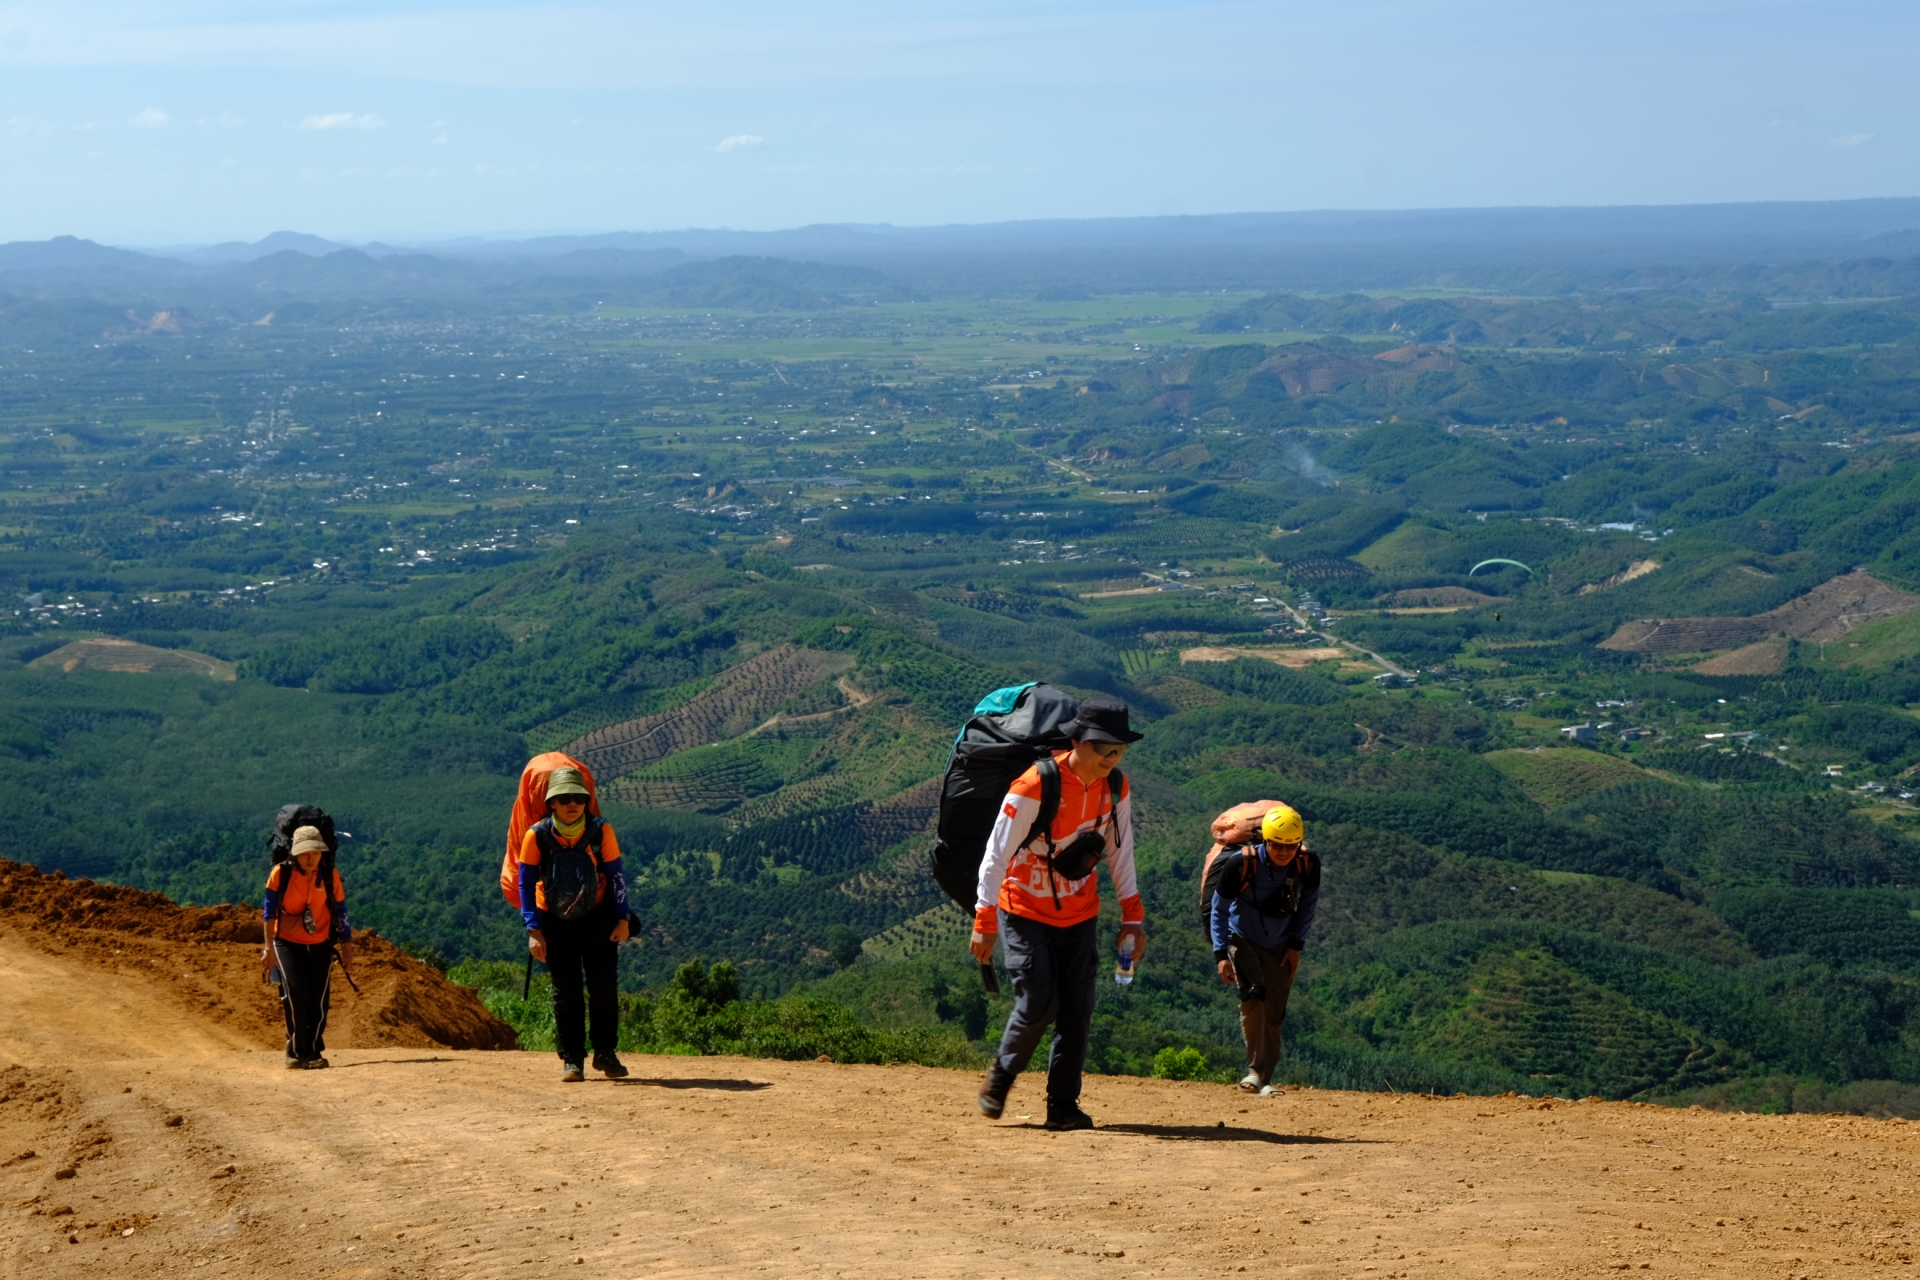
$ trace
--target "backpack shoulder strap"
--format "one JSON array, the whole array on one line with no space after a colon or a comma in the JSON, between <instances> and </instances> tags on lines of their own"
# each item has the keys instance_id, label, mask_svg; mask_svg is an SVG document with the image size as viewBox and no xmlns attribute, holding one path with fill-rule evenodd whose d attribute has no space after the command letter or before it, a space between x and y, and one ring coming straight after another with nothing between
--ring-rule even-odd
<instances>
[{"instance_id":1,"label":"backpack shoulder strap","mask_svg":"<svg viewBox=\"0 0 1920 1280\"><path fill-rule=\"evenodd\" d=\"M1051 851L1054 843L1050 832L1059 811L1062 782L1058 763L1049 752L1036 764L1042 788L1039 807L1034 820L1034 828L1046 842Z\"/></svg>"},{"instance_id":2,"label":"backpack shoulder strap","mask_svg":"<svg viewBox=\"0 0 1920 1280\"><path fill-rule=\"evenodd\" d=\"M1230 856L1231 860L1221 873L1220 892L1222 896L1230 899L1239 898L1252 884L1252 873L1260 856L1256 845L1242 845Z\"/></svg>"},{"instance_id":3,"label":"backpack shoulder strap","mask_svg":"<svg viewBox=\"0 0 1920 1280\"><path fill-rule=\"evenodd\" d=\"M1117 826L1117 810L1119 802L1127 788L1127 780L1123 772L1117 766L1107 776L1108 798L1110 802L1109 817Z\"/></svg>"}]
</instances>

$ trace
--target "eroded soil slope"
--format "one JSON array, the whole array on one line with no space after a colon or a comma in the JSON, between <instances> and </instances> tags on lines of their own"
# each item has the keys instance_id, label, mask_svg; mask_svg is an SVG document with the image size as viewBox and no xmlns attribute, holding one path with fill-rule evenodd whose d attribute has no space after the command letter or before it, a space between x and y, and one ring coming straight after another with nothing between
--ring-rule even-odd
<instances>
[{"instance_id":1,"label":"eroded soil slope","mask_svg":"<svg viewBox=\"0 0 1920 1280\"><path fill-rule=\"evenodd\" d=\"M119 1058L278 1046L284 1035L276 989L264 984L258 963L262 925L255 910L237 907L183 908L158 894L51 874L0 859L0 1061L45 1066L100 1057ZM333 1009L327 1032L329 1047L512 1048L516 1042L511 1029L487 1013L472 994L368 930L356 934L355 993L335 970Z\"/></svg>"}]
</instances>

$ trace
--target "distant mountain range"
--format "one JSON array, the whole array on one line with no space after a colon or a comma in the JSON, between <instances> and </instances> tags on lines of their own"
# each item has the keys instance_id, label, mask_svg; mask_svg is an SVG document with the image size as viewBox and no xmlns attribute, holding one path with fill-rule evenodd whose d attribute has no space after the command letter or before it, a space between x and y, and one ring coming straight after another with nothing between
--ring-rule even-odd
<instances>
[{"instance_id":1,"label":"distant mountain range","mask_svg":"<svg viewBox=\"0 0 1920 1280\"><path fill-rule=\"evenodd\" d=\"M800 308L913 296L1081 297L1103 293L1221 290L1319 293L1442 286L1542 294L1654 288L1678 292L1751 292L1756 280L1805 281L1806 296L1827 296L1833 271L1753 273L1753 265L1866 264L1844 273L1849 296L1869 296L1878 286L1878 261L1920 257L1920 198L1649 207L1351 211L1040 221L906 228L880 224L824 224L762 233L723 229L543 236L516 240L472 238L400 247L378 243L352 246L301 232L278 231L260 240L139 252L70 237L0 245L0 291L28 297L211 307L264 302L465 298L510 305L569 306L605 302ZM706 276L642 281L702 261L732 264Z\"/></svg>"}]
</instances>

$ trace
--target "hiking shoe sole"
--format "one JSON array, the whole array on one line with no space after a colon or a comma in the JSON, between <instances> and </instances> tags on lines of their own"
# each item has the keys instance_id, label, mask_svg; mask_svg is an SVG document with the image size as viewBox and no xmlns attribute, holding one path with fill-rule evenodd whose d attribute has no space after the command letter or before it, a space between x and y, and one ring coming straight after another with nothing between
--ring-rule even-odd
<instances>
[{"instance_id":1,"label":"hiking shoe sole","mask_svg":"<svg viewBox=\"0 0 1920 1280\"><path fill-rule=\"evenodd\" d=\"M331 1065L325 1057L317 1057L308 1060L303 1064L306 1069L312 1070L325 1069Z\"/></svg>"},{"instance_id":2,"label":"hiking shoe sole","mask_svg":"<svg viewBox=\"0 0 1920 1280\"><path fill-rule=\"evenodd\" d=\"M976 1100L981 1114L990 1119L1000 1119L1004 1112L1005 1099L995 1097L989 1094L980 1094Z\"/></svg>"},{"instance_id":3,"label":"hiking shoe sole","mask_svg":"<svg viewBox=\"0 0 1920 1280\"><path fill-rule=\"evenodd\" d=\"M286 1069L304 1069L305 1063L303 1060L290 1056L285 1059L285 1064Z\"/></svg>"},{"instance_id":4,"label":"hiking shoe sole","mask_svg":"<svg viewBox=\"0 0 1920 1280\"><path fill-rule=\"evenodd\" d=\"M1047 1131L1069 1131L1090 1130L1095 1128L1094 1121L1090 1116L1076 1108L1073 1112L1058 1116L1050 1115L1043 1126Z\"/></svg>"},{"instance_id":5,"label":"hiking shoe sole","mask_svg":"<svg viewBox=\"0 0 1920 1280\"><path fill-rule=\"evenodd\" d=\"M564 1064L564 1068L561 1082L566 1083L581 1082L585 1080L585 1073L581 1064L569 1062Z\"/></svg>"},{"instance_id":6,"label":"hiking shoe sole","mask_svg":"<svg viewBox=\"0 0 1920 1280\"><path fill-rule=\"evenodd\" d=\"M593 1067L608 1077L616 1079L625 1078L629 1075L629 1070L615 1057L597 1057L593 1061Z\"/></svg>"}]
</instances>

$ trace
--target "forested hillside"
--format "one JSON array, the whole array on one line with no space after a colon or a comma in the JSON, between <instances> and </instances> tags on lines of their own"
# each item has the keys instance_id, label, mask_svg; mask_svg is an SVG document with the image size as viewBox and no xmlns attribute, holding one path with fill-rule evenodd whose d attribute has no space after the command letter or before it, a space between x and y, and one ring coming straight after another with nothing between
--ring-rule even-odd
<instances>
[{"instance_id":1,"label":"forested hillside","mask_svg":"<svg viewBox=\"0 0 1920 1280\"><path fill-rule=\"evenodd\" d=\"M287 800L318 802L339 817L356 919L443 963L517 959L521 929L495 885L513 780L530 753L564 747L592 763L634 871L645 946L622 952L625 982L658 992L687 961L731 961L746 994L832 997L882 1029L955 1028L977 1046L996 1035L1007 1005L979 993L962 920L927 876L934 780L968 708L993 687L1035 679L1125 697L1148 736L1131 754L1152 948L1133 987L1103 989L1094 1059L1103 1072L1227 1073L1239 1055L1232 994L1213 977L1194 880L1210 817L1229 803L1274 794L1299 806L1326 865L1326 896L1293 1008L1288 1073L1330 1084L1920 1111L1920 431L1920 357L1907 300L1778 307L1751 291L1529 297L1149 296L1011 303L915 301L869 272L738 262L657 268L646 303L475 316L327 300L272 318L216 312L172 326L56 298L8 304L0 363L0 754L0 855L204 902L257 902L268 822Z\"/></svg>"}]
</instances>

